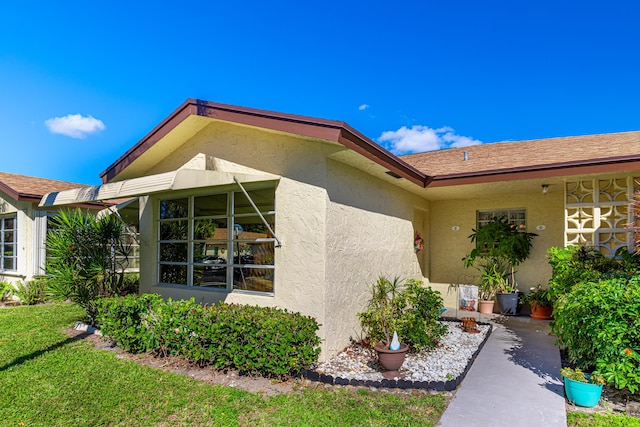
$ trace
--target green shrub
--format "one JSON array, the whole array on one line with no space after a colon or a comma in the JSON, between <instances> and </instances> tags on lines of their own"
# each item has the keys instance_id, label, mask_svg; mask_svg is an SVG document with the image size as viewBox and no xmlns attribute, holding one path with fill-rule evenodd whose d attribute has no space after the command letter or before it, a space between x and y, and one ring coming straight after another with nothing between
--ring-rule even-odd
<instances>
[{"instance_id":1,"label":"green shrub","mask_svg":"<svg viewBox=\"0 0 640 427\"><path fill-rule=\"evenodd\" d=\"M566 296L563 304L554 308L554 320L553 329L561 342L567 346L569 360L577 366L584 369L596 368L608 382L619 388L625 388L634 394L640 386L640 364L637 352L640 346L640 275L629 278L615 278L593 282L577 283Z\"/></svg>"},{"instance_id":2,"label":"green shrub","mask_svg":"<svg viewBox=\"0 0 640 427\"><path fill-rule=\"evenodd\" d=\"M549 284L549 289L554 303L565 296L576 285L584 282L597 280L600 275L605 272L616 269L616 261L605 257L598 251L592 247L578 246L569 246L567 247L552 247L547 250L548 261L552 268L552 274Z\"/></svg>"},{"instance_id":3,"label":"green shrub","mask_svg":"<svg viewBox=\"0 0 640 427\"><path fill-rule=\"evenodd\" d=\"M33 305L45 302L46 298L45 290L46 286L46 281L42 279L36 279L26 282L22 281L14 284L15 287L12 291L13 295L17 296L21 304L28 305Z\"/></svg>"},{"instance_id":4,"label":"green shrub","mask_svg":"<svg viewBox=\"0 0 640 427\"><path fill-rule=\"evenodd\" d=\"M149 318L162 301L161 297L156 294L144 294L140 296L132 294L123 297L103 298L96 301L97 314L96 319L102 333L110 337L122 348L133 353L147 352L154 348L156 342L146 326Z\"/></svg>"},{"instance_id":5,"label":"green shrub","mask_svg":"<svg viewBox=\"0 0 640 427\"><path fill-rule=\"evenodd\" d=\"M382 276L371 286L371 298L364 312L357 313L364 331L369 337L373 346L380 341L389 342L392 334L396 331L401 342L409 345L412 350L420 350L434 347L448 328L437 321L443 302L439 292L433 290L429 287L424 287L421 281L413 280L408 280L402 290L402 282L397 278L391 281Z\"/></svg>"},{"instance_id":6,"label":"green shrub","mask_svg":"<svg viewBox=\"0 0 640 427\"><path fill-rule=\"evenodd\" d=\"M162 302L158 296L145 295L138 297L132 295L122 298L104 298L98 304L98 320L103 333L113 339L124 348L133 352L150 351L160 356L174 355L182 357L201 366L212 366L219 370L236 369L244 373L279 377L295 373L315 363L320 352L317 332L319 325L313 318L275 308L226 304L221 304L209 307L194 303L194 299Z\"/></svg>"},{"instance_id":7,"label":"green shrub","mask_svg":"<svg viewBox=\"0 0 640 427\"><path fill-rule=\"evenodd\" d=\"M148 317L146 326L153 341L152 351L160 356L177 355L182 355L199 364L206 357L202 354L207 350L201 350L197 348L213 344L206 342L206 334L205 329L210 320L204 306L200 304L196 304L193 298L186 300L175 300L169 299L155 307L152 314Z\"/></svg>"}]
</instances>

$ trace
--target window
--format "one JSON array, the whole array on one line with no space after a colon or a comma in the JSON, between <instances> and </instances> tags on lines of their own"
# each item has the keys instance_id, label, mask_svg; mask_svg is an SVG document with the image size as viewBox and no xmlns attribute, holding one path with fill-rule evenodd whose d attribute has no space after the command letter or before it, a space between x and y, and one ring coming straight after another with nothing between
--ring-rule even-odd
<instances>
[{"instance_id":1,"label":"window","mask_svg":"<svg viewBox=\"0 0 640 427\"><path fill-rule=\"evenodd\" d=\"M506 218L508 222L522 231L526 231L526 209L502 209L500 210L489 210L477 211L477 230L488 223L494 218Z\"/></svg>"},{"instance_id":2,"label":"window","mask_svg":"<svg viewBox=\"0 0 640 427\"><path fill-rule=\"evenodd\" d=\"M17 219L15 215L0 218L0 270L17 270Z\"/></svg>"},{"instance_id":3,"label":"window","mask_svg":"<svg viewBox=\"0 0 640 427\"><path fill-rule=\"evenodd\" d=\"M243 192L231 192L160 200L158 224L159 283L203 287L218 289L252 291L272 293L274 281L274 257L275 239ZM248 191L249 196L271 228L275 231L275 188Z\"/></svg>"}]
</instances>

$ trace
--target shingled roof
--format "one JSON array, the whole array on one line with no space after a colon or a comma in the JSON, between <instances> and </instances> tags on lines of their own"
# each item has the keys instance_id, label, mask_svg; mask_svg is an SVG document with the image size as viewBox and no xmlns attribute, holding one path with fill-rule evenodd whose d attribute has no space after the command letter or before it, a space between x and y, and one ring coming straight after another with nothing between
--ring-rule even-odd
<instances>
[{"instance_id":1,"label":"shingled roof","mask_svg":"<svg viewBox=\"0 0 640 427\"><path fill-rule=\"evenodd\" d=\"M539 170L562 169L583 166L613 164L621 164L640 161L640 131L554 138L513 142L493 143L400 156L402 160L429 176L434 176L436 180L464 176L474 176Z\"/></svg>"},{"instance_id":2,"label":"shingled roof","mask_svg":"<svg viewBox=\"0 0 640 427\"><path fill-rule=\"evenodd\" d=\"M39 202L44 195L50 192L66 190L77 188L85 186L84 184L73 183L55 180L34 177L4 172L0 172L0 190L16 200L35 202Z\"/></svg>"}]
</instances>

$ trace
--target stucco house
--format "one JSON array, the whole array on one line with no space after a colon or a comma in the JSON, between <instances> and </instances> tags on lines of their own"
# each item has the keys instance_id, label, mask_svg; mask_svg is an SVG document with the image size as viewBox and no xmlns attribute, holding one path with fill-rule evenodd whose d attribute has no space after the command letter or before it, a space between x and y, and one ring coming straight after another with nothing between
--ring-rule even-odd
<instances>
[{"instance_id":1,"label":"stucco house","mask_svg":"<svg viewBox=\"0 0 640 427\"><path fill-rule=\"evenodd\" d=\"M35 276L44 274L44 265L46 252L45 247L47 228L47 219L57 211L58 207L38 207L43 196L49 192L67 190L84 186L80 184L9 173L0 171L0 280L14 282L31 280ZM100 203L89 202L78 205L78 207L94 210L104 209L104 205Z\"/></svg>"},{"instance_id":2,"label":"stucco house","mask_svg":"<svg viewBox=\"0 0 640 427\"><path fill-rule=\"evenodd\" d=\"M127 197L138 197L141 247L140 292L157 292L166 297L277 306L315 317L320 324L324 358L333 355L361 333L356 313L362 310L368 297L368 287L379 275L419 278L443 293L447 307L457 305L456 284L474 283L473 271L464 269L461 259L471 248L468 236L478 225L496 215L505 215L521 228L537 233L531 257L519 267L517 277L521 290L547 281L551 272L544 255L547 247L576 243L595 244L608 253L629 243L625 225L631 220L627 206L640 173L640 132L490 144L397 157L343 122L272 112L189 99L103 172L101 186L52 193L42 198L41 207Z\"/></svg>"}]
</instances>

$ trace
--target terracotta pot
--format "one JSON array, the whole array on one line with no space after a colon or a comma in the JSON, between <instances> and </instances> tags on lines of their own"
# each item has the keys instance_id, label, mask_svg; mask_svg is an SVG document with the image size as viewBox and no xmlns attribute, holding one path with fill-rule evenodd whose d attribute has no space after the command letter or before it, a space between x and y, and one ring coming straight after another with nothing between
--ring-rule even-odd
<instances>
[{"instance_id":1,"label":"terracotta pot","mask_svg":"<svg viewBox=\"0 0 640 427\"><path fill-rule=\"evenodd\" d=\"M478 303L478 311L483 314L489 314L493 313L494 301L492 300L479 300Z\"/></svg>"},{"instance_id":2,"label":"terracotta pot","mask_svg":"<svg viewBox=\"0 0 640 427\"><path fill-rule=\"evenodd\" d=\"M378 358L381 365L385 370L383 376L388 379L392 379L399 376L399 369L403 363L407 352L409 348L407 344L401 344L400 349L396 350L392 350L388 348L388 345L382 342L378 342L374 347L378 354Z\"/></svg>"},{"instance_id":3,"label":"terracotta pot","mask_svg":"<svg viewBox=\"0 0 640 427\"><path fill-rule=\"evenodd\" d=\"M542 306L538 305L535 301L532 301L530 305L531 307L531 312L530 316L535 319L542 320L551 320L552 318L553 306Z\"/></svg>"}]
</instances>

